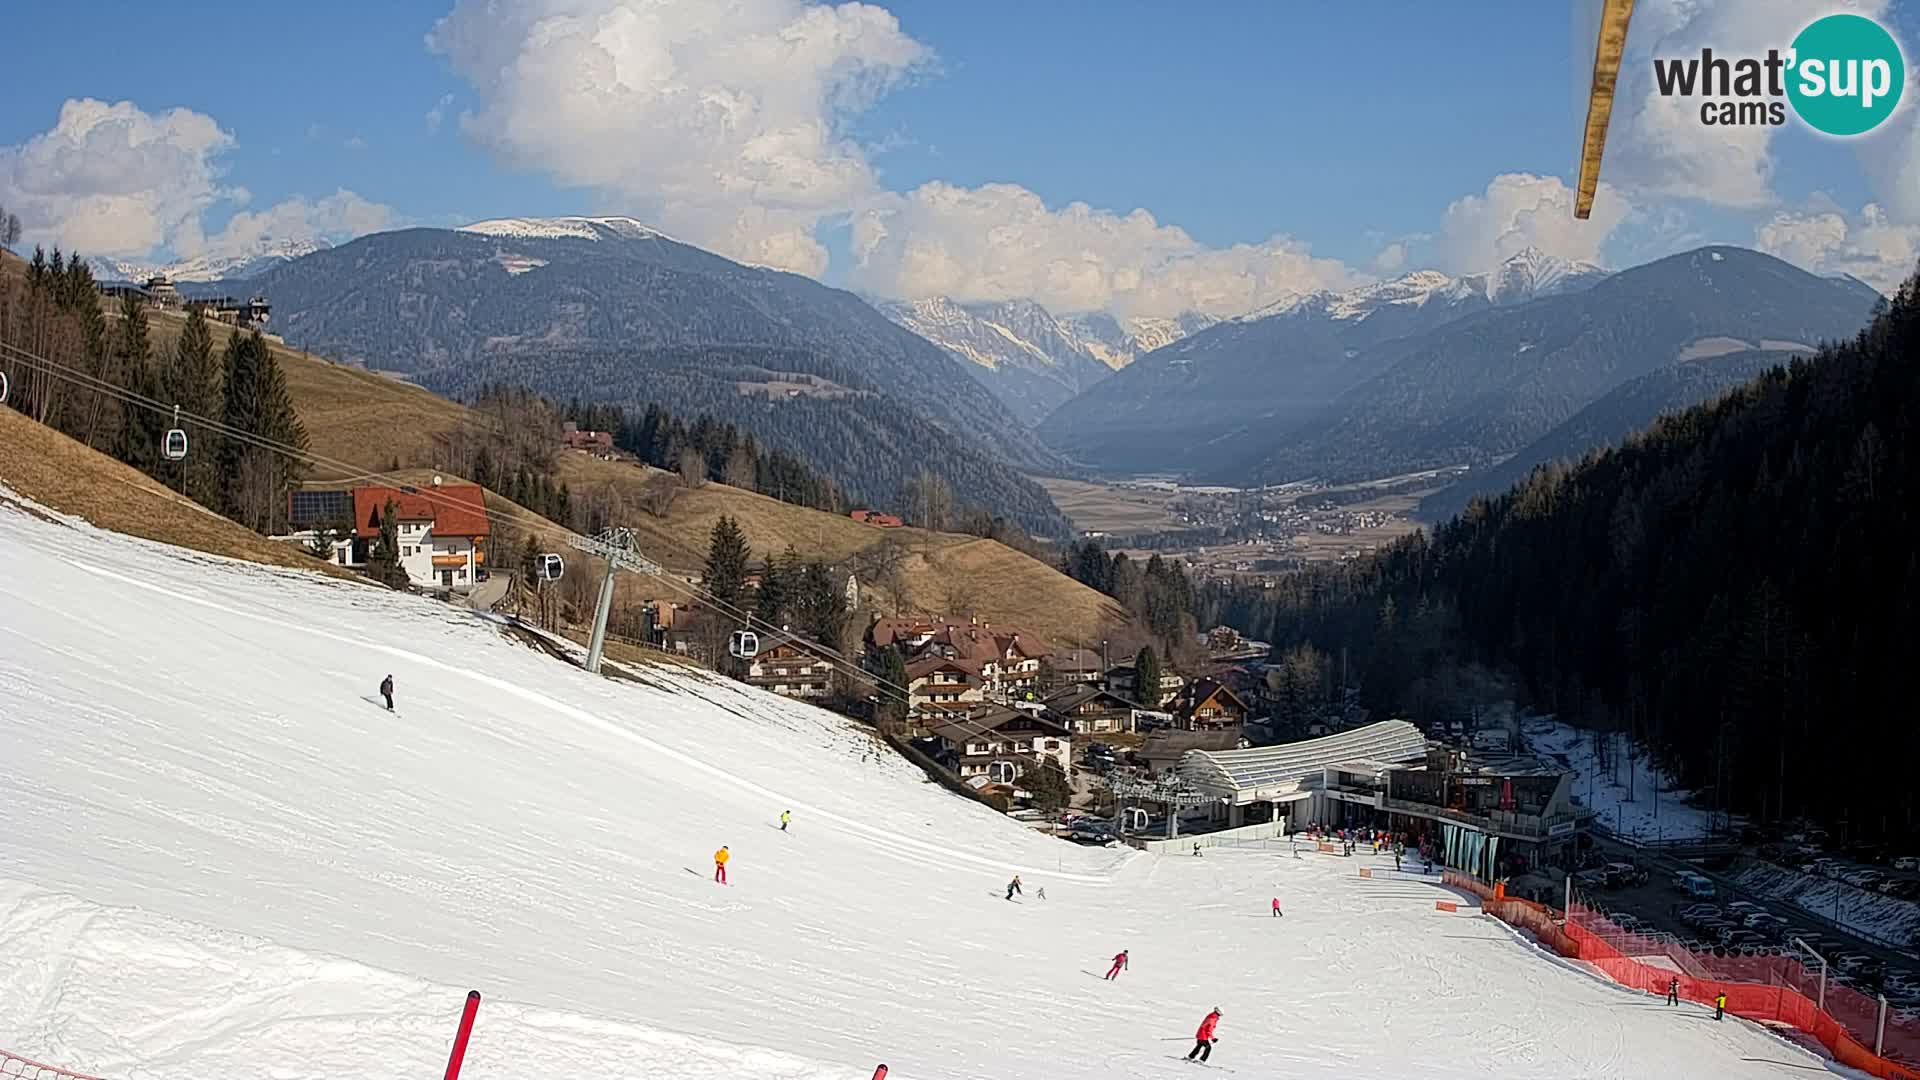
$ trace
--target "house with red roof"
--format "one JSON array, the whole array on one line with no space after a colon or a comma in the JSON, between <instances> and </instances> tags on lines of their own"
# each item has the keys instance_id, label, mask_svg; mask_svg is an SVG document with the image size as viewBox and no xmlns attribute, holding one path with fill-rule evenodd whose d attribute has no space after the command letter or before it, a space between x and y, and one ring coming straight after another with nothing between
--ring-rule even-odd
<instances>
[{"instance_id":1,"label":"house with red roof","mask_svg":"<svg viewBox=\"0 0 1920 1080\"><path fill-rule=\"evenodd\" d=\"M483 564L490 531L482 487L470 483L444 484L437 478L429 487L369 485L352 489L354 565L363 565L378 539L385 509L391 504L396 530L399 564L405 569L411 582L419 588L464 593L472 588Z\"/></svg>"}]
</instances>

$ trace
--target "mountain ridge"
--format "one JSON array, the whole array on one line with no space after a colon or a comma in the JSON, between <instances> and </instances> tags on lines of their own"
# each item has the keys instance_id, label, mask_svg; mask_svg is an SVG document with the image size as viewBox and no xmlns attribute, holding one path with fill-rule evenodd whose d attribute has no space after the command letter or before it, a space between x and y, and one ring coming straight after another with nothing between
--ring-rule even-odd
<instances>
[{"instance_id":1,"label":"mountain ridge","mask_svg":"<svg viewBox=\"0 0 1920 1080\"><path fill-rule=\"evenodd\" d=\"M1344 290L1319 290L1292 295L1247 315L1217 323L1156 350L1054 410L1039 427L1052 447L1081 464L1115 472L1158 473L1207 470L1234 459L1243 432L1301 422L1385 368L1364 358L1383 342L1425 332L1472 313L1548 295L1580 291L1607 276L1598 266L1555 259L1529 247L1491 273L1458 277L1426 269Z\"/></svg>"},{"instance_id":2,"label":"mountain ridge","mask_svg":"<svg viewBox=\"0 0 1920 1080\"><path fill-rule=\"evenodd\" d=\"M1868 320L1878 294L1867 288L1814 275L1758 251L1713 244L1614 274L1587 288L1479 312L1375 349L1367 359L1377 372L1317 415L1268 439L1253 435L1241 441L1238 460L1217 466L1209 475L1274 482L1310 476L1335 481L1461 464L1482 465L1527 445L1617 385L1688 358L1690 350L1723 338L1763 347L1770 341L1803 348L1849 336Z\"/></svg>"},{"instance_id":3,"label":"mountain ridge","mask_svg":"<svg viewBox=\"0 0 1920 1080\"><path fill-rule=\"evenodd\" d=\"M1059 317L1034 300L962 303L947 297L927 297L911 300L874 300L874 306L893 321L965 362L969 370L1028 424L1037 424L1057 406L1149 352L1217 321L1193 312L1172 319L1138 318L1122 320L1101 312Z\"/></svg>"},{"instance_id":4,"label":"mountain ridge","mask_svg":"<svg viewBox=\"0 0 1920 1080\"><path fill-rule=\"evenodd\" d=\"M273 299L275 328L291 342L324 354L406 374L441 392L460 394L494 381L522 385L549 396L639 406L656 401L680 413L705 413L769 435L768 442L825 469L849 494L892 505L905 481L923 465L947 477L961 502L1003 512L1041 535L1063 535L1070 526L1039 487L1019 472L1062 472L1069 468L951 355L894 323L858 298L800 275L744 265L678 241L627 218L500 218L453 229L406 229L373 234L278 266L250 284Z\"/></svg>"}]
</instances>

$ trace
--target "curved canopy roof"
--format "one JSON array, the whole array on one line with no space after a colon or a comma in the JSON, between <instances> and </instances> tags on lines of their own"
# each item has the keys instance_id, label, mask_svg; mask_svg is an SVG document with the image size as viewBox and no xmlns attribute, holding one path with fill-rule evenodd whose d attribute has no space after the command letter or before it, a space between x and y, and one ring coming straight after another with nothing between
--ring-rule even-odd
<instances>
[{"instance_id":1,"label":"curved canopy roof","mask_svg":"<svg viewBox=\"0 0 1920 1080\"><path fill-rule=\"evenodd\" d=\"M1427 741L1419 729L1407 721L1389 720L1314 739L1268 747L1219 751L1191 750L1180 758L1178 772L1188 783L1200 789L1225 794L1260 788L1288 788L1330 766L1359 761L1383 764L1397 764L1424 758Z\"/></svg>"}]
</instances>

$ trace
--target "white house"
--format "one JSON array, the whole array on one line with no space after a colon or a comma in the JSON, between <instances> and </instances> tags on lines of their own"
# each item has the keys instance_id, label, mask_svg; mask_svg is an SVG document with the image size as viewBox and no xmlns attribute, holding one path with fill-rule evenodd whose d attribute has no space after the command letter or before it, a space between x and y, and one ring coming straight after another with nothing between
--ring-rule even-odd
<instances>
[{"instance_id":1,"label":"white house","mask_svg":"<svg viewBox=\"0 0 1920 1080\"><path fill-rule=\"evenodd\" d=\"M485 545L491 533L482 488L471 484L442 484L437 477L430 488L369 486L353 489L355 550L356 564L362 564L378 539L385 507L393 506L398 560L415 586L464 593L472 588L485 557Z\"/></svg>"}]
</instances>

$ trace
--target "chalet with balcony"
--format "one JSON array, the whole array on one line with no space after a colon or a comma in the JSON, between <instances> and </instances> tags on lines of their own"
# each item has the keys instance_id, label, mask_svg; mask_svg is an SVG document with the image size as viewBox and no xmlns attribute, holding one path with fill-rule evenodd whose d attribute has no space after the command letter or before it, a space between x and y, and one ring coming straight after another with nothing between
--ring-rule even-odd
<instances>
[{"instance_id":1,"label":"chalet with balcony","mask_svg":"<svg viewBox=\"0 0 1920 1080\"><path fill-rule=\"evenodd\" d=\"M1188 683L1175 694L1170 706L1177 727L1192 731L1218 731L1239 733L1248 719L1249 711L1243 699L1229 687L1217 679L1203 677Z\"/></svg>"},{"instance_id":2,"label":"chalet with balcony","mask_svg":"<svg viewBox=\"0 0 1920 1080\"><path fill-rule=\"evenodd\" d=\"M1136 714L1141 710L1137 704L1119 695L1092 685L1076 684L1057 691L1041 700L1047 710L1062 720L1077 735L1133 734L1137 732Z\"/></svg>"},{"instance_id":3,"label":"chalet with balcony","mask_svg":"<svg viewBox=\"0 0 1920 1080\"><path fill-rule=\"evenodd\" d=\"M965 780L981 777L992 783L1009 783L1028 766L1047 761L1070 773L1073 735L1068 727L1039 710L1027 710L990 705L930 726L934 758Z\"/></svg>"},{"instance_id":4,"label":"chalet with balcony","mask_svg":"<svg viewBox=\"0 0 1920 1080\"><path fill-rule=\"evenodd\" d=\"M611 432L580 429L576 422L568 421L563 423L561 435L561 443L565 448L604 458L611 457L614 452L614 437Z\"/></svg>"},{"instance_id":5,"label":"chalet with balcony","mask_svg":"<svg viewBox=\"0 0 1920 1080\"><path fill-rule=\"evenodd\" d=\"M472 484L442 484L437 476L428 488L367 486L352 489L354 551L355 565L364 566L378 535L387 505L393 506L399 561L413 584L425 589L464 593L471 589L483 563L490 530L482 488Z\"/></svg>"},{"instance_id":6,"label":"chalet with balcony","mask_svg":"<svg viewBox=\"0 0 1920 1080\"><path fill-rule=\"evenodd\" d=\"M1179 673L1162 667L1157 692L1139 687L1135 666L1132 660L1106 668L1104 676L1105 687L1132 700L1141 702L1145 708L1156 709L1164 707L1181 689L1186 681Z\"/></svg>"},{"instance_id":7,"label":"chalet with balcony","mask_svg":"<svg viewBox=\"0 0 1920 1080\"><path fill-rule=\"evenodd\" d=\"M781 641L769 647L764 646L749 664L746 679L748 683L782 696L805 700L823 698L830 693L832 667L825 658L804 650L787 641Z\"/></svg>"}]
</instances>

